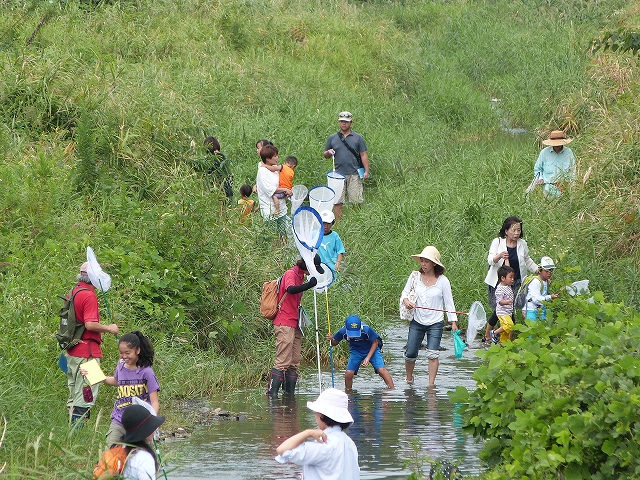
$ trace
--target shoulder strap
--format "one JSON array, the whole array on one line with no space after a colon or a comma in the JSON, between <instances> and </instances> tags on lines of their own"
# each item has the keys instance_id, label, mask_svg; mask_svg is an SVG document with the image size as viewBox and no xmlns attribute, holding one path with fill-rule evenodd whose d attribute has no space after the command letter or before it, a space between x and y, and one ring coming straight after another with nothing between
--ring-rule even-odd
<instances>
[{"instance_id":1,"label":"shoulder strap","mask_svg":"<svg viewBox=\"0 0 640 480\"><path fill-rule=\"evenodd\" d=\"M356 159L358 163L359 168L363 168L363 165L362 160L360 156L347 142L345 137L341 131L338 131L338 136L342 142L346 147L354 156Z\"/></svg>"},{"instance_id":2,"label":"shoulder strap","mask_svg":"<svg viewBox=\"0 0 640 480\"><path fill-rule=\"evenodd\" d=\"M284 293L280 299L277 306L277 310L279 310L282 304L288 293L286 289L285 289ZM277 287L278 293L280 290L280 286L284 276L284 274L283 274L278 281L278 289Z\"/></svg>"}]
</instances>

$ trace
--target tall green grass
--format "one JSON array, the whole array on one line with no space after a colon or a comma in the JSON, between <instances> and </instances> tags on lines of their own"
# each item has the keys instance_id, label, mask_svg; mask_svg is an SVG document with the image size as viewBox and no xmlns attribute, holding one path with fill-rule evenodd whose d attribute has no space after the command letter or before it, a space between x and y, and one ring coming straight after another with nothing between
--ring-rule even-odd
<instances>
[{"instance_id":1,"label":"tall green grass","mask_svg":"<svg viewBox=\"0 0 640 480\"><path fill-rule=\"evenodd\" d=\"M139 328L153 337L164 406L176 398L205 395L219 389L262 385L273 354L270 324L256 315L260 285L290 267L298 255L292 246L281 248L272 232L256 217L253 224L239 225L237 210L227 208L192 166L203 158L202 140L215 134L232 165L235 191L243 183L254 183L257 161L255 140L270 137L283 154L300 158L295 181L310 186L323 184L331 164L320 155L327 137L336 130L336 113L344 109L354 112L354 130L362 133L369 147L373 177L366 182L365 206L349 210L336 228L347 248L347 269L340 284L330 289L328 313L323 295L317 296L320 328L326 332L328 316L333 330L352 312L382 331L396 313L398 296L414 263L410 256L431 243L441 251L458 310L465 310L475 300L485 300L486 249L506 216L521 215L533 258L550 254L559 265L558 282L588 278L612 300L638 304L637 151L635 61L607 56L593 62L586 50L599 29L619 20L628 2L543 1L349 2L160 0L153 2L11 2L0 17L0 39L5 51L0 76L0 318L7 334L0 337L0 358L11 367L0 371L1 411L8 415L9 431L0 459L9 458L12 477L37 477L50 470L70 477L92 463L81 444L99 441L88 434L66 438L65 381L55 365L58 354L53 337L58 294L68 290L90 244L113 279L113 287L101 301L103 318L112 317L124 332ZM595 175L557 200L524 194L540 147L539 138L560 125L573 135L580 176L592 165ZM64 443L68 455L79 457L72 468L61 461L42 467L30 446L41 434L45 444L53 427L52 447ZM104 367L108 372L116 364L116 341L106 338ZM113 396L105 387L97 405L108 415ZM316 340L309 334L304 343L305 360L313 360ZM76 190L73 178L96 179L95 188ZM502 131L504 125L528 130L516 138ZM305 306L313 307L313 294L305 293Z\"/></svg>"}]
</instances>

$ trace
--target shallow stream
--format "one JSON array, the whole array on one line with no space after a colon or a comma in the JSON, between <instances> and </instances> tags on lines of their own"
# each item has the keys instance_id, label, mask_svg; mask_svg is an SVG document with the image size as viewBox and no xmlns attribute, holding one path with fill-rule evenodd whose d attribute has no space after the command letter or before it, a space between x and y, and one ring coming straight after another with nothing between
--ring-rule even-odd
<instances>
[{"instance_id":1,"label":"shallow stream","mask_svg":"<svg viewBox=\"0 0 640 480\"><path fill-rule=\"evenodd\" d=\"M384 350L385 361L396 385L395 391L386 389L383 380L369 367L361 370L354 380L354 391L350 396L350 410L355 421L347 431L358 447L362 479L405 479L412 471L404 463L415 455L411 443L416 439L420 444L420 454L431 458L459 462L463 473L479 473L483 468L477 457L482 445L460 429L461 418L446 394L461 385L474 390L475 384L471 376L480 362L472 350L465 350L462 359L455 359L451 332L444 332L440 364L435 390L428 388L427 359L421 350L415 370L415 384L411 387L405 382L403 352L408 328L402 324L386 330ZM195 431L193 435L176 446L180 465L170 465L169 479L251 480L262 479L299 479L300 466L279 464L274 459L276 447L288 437L306 428L315 428L314 414L306 406L306 402L318 396L319 386L317 370L303 370L295 399L271 399L264 395L264 389L233 392L211 399L211 407L220 406L227 410L243 414L244 421L223 421ZM335 387L344 390L344 371L335 371ZM331 387L331 372L326 370L322 375L323 388Z\"/></svg>"}]
</instances>

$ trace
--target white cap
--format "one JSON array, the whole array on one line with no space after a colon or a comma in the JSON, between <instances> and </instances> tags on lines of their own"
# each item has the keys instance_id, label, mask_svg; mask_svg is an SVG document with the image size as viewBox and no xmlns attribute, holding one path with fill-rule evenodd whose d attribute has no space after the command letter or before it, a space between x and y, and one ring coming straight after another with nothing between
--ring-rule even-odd
<instances>
[{"instance_id":1,"label":"white cap","mask_svg":"<svg viewBox=\"0 0 640 480\"><path fill-rule=\"evenodd\" d=\"M540 263L539 267L542 269L547 270L552 270L556 268L554 262L550 257L546 256L542 257Z\"/></svg>"},{"instance_id":2,"label":"white cap","mask_svg":"<svg viewBox=\"0 0 640 480\"><path fill-rule=\"evenodd\" d=\"M352 120L352 115L351 113L347 111L342 111L344 112L339 113L338 121L346 121L351 122Z\"/></svg>"},{"instance_id":3,"label":"white cap","mask_svg":"<svg viewBox=\"0 0 640 480\"><path fill-rule=\"evenodd\" d=\"M323 223L332 223L335 221L335 217L334 213L330 210L323 210L320 214Z\"/></svg>"}]
</instances>

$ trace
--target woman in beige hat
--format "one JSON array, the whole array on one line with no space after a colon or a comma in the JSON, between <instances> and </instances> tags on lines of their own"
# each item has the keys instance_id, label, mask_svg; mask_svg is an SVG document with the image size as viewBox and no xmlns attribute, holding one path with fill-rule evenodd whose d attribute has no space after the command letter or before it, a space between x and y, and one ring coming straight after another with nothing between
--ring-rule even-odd
<instances>
[{"instance_id":1,"label":"woman in beige hat","mask_svg":"<svg viewBox=\"0 0 640 480\"><path fill-rule=\"evenodd\" d=\"M421 253L411 257L421 265L419 271L412 272L401 294L401 300L408 309L413 309L413 319L410 323L405 358L406 380L408 384L412 385L414 380L413 373L419 349L426 334L427 338L427 350L429 382L429 386L434 386L439 364L440 343L444 326L444 315L442 310L447 310L447 319L451 323L453 331L457 330L457 320L449 279L443 275L445 268L441 262L439 250L432 246L426 246Z\"/></svg>"},{"instance_id":2,"label":"woman in beige hat","mask_svg":"<svg viewBox=\"0 0 640 480\"><path fill-rule=\"evenodd\" d=\"M543 185L545 195L559 196L565 188L566 183L575 180L575 159L572 150L565 146L572 141L572 138L567 137L563 131L559 130L555 130L550 133L549 138L541 142L546 146L540 153L534 167L534 179L537 178L537 183Z\"/></svg>"}]
</instances>

